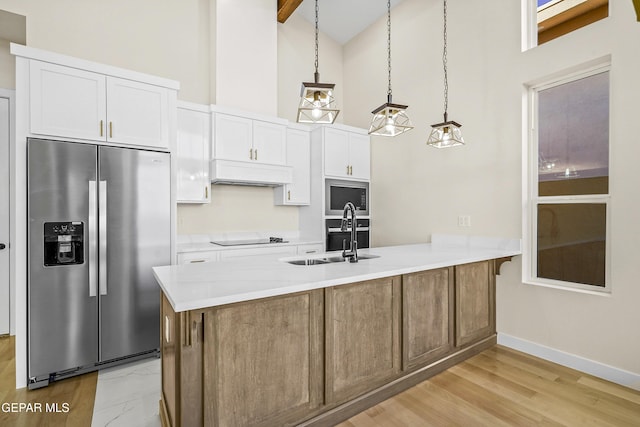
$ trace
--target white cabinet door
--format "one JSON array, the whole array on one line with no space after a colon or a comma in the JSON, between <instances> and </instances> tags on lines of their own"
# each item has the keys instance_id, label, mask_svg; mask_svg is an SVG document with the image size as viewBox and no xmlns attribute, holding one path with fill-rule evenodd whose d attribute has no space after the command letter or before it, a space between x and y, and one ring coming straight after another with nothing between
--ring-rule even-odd
<instances>
[{"instance_id":1,"label":"white cabinet door","mask_svg":"<svg viewBox=\"0 0 640 427\"><path fill-rule=\"evenodd\" d=\"M300 255L306 255L310 254L321 253L325 250L323 244L319 243L317 244L311 244L299 245L297 248L297 254Z\"/></svg>"},{"instance_id":2,"label":"white cabinet door","mask_svg":"<svg viewBox=\"0 0 640 427\"><path fill-rule=\"evenodd\" d=\"M331 128L324 128L324 147L325 175L338 178L370 180L370 136Z\"/></svg>"},{"instance_id":3,"label":"white cabinet door","mask_svg":"<svg viewBox=\"0 0 640 427\"><path fill-rule=\"evenodd\" d=\"M287 159L287 165L292 167L293 176L292 183L274 189L275 204L280 205L310 205L310 134L308 131L293 129L287 129L287 139L286 143Z\"/></svg>"},{"instance_id":4,"label":"white cabinet door","mask_svg":"<svg viewBox=\"0 0 640 427\"><path fill-rule=\"evenodd\" d=\"M253 158L253 148L252 144L253 136L253 127L252 120L246 118L224 114L215 113L215 123L214 154L214 158L219 159L242 161L250 162Z\"/></svg>"},{"instance_id":5,"label":"white cabinet door","mask_svg":"<svg viewBox=\"0 0 640 427\"><path fill-rule=\"evenodd\" d=\"M364 135L353 133L349 133L349 142L350 178L366 180L370 180L370 139L368 135Z\"/></svg>"},{"instance_id":6,"label":"white cabinet door","mask_svg":"<svg viewBox=\"0 0 640 427\"><path fill-rule=\"evenodd\" d=\"M349 178L349 134L344 131L327 127L323 129L324 133L324 163L325 175L334 177Z\"/></svg>"},{"instance_id":7,"label":"white cabinet door","mask_svg":"<svg viewBox=\"0 0 640 427\"><path fill-rule=\"evenodd\" d=\"M169 144L168 99L167 89L161 87L114 77L107 77L107 141L111 142L131 144L162 148L168 148Z\"/></svg>"},{"instance_id":8,"label":"white cabinet door","mask_svg":"<svg viewBox=\"0 0 640 427\"><path fill-rule=\"evenodd\" d=\"M201 251L199 252L194 252L178 253L178 264L187 264L204 263L215 262L219 260L219 251Z\"/></svg>"},{"instance_id":9,"label":"white cabinet door","mask_svg":"<svg viewBox=\"0 0 640 427\"><path fill-rule=\"evenodd\" d=\"M30 60L30 132L37 134L102 141L106 140L106 107L105 76L100 74L33 60Z\"/></svg>"},{"instance_id":10,"label":"white cabinet door","mask_svg":"<svg viewBox=\"0 0 640 427\"><path fill-rule=\"evenodd\" d=\"M261 163L279 165L286 165L286 127L283 125L255 120L253 122L253 160Z\"/></svg>"},{"instance_id":11,"label":"white cabinet door","mask_svg":"<svg viewBox=\"0 0 640 427\"><path fill-rule=\"evenodd\" d=\"M178 116L177 149L176 153L177 163L177 203L210 203L210 181L209 176L210 144L209 123L210 117L209 113L182 108L178 108Z\"/></svg>"}]
</instances>

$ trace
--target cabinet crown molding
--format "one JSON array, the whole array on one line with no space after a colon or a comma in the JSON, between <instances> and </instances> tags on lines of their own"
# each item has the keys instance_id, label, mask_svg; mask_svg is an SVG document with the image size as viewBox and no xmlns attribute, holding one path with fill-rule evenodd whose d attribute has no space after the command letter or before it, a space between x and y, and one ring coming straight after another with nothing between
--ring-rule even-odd
<instances>
[{"instance_id":1,"label":"cabinet crown molding","mask_svg":"<svg viewBox=\"0 0 640 427\"><path fill-rule=\"evenodd\" d=\"M93 72L115 77L137 81L170 89L176 90L180 90L180 82L152 75L129 70L69 56L57 53L26 46L14 43L10 43L10 53L15 56L42 61Z\"/></svg>"}]
</instances>

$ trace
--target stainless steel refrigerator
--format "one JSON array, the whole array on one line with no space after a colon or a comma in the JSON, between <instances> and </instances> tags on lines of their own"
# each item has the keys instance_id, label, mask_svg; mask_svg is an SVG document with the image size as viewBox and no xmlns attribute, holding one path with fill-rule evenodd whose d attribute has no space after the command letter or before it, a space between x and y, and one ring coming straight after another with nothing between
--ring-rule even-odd
<instances>
[{"instance_id":1,"label":"stainless steel refrigerator","mask_svg":"<svg viewBox=\"0 0 640 427\"><path fill-rule=\"evenodd\" d=\"M39 388L59 379L140 358L158 355L160 316L159 312L160 290L152 274L152 267L170 264L170 159L168 153L37 139L28 139L28 231L29 235L28 286L28 388Z\"/></svg>"}]
</instances>

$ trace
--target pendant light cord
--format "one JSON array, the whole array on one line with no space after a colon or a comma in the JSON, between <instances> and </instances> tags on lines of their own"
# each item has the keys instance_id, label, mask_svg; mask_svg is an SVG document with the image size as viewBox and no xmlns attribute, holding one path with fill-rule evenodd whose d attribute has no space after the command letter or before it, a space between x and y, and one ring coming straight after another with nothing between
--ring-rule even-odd
<instances>
[{"instance_id":1,"label":"pendant light cord","mask_svg":"<svg viewBox=\"0 0 640 427\"><path fill-rule=\"evenodd\" d=\"M319 37L318 22L318 13L319 9L318 4L318 0L315 0L315 64L315 75L317 79L318 73L318 63L319 65L318 56Z\"/></svg>"},{"instance_id":2,"label":"pendant light cord","mask_svg":"<svg viewBox=\"0 0 640 427\"><path fill-rule=\"evenodd\" d=\"M447 122L448 98L448 87L447 64L447 0L444 0L444 11L443 18L444 16L443 35L443 40L444 38L442 61L443 59L444 81L444 121Z\"/></svg>"},{"instance_id":3,"label":"pendant light cord","mask_svg":"<svg viewBox=\"0 0 640 427\"><path fill-rule=\"evenodd\" d=\"M390 0L388 0L387 3L388 12L387 21L387 31L388 63L388 94L389 102L391 102L392 89L391 80L391 14L390 10L391 8L390 4Z\"/></svg>"}]
</instances>

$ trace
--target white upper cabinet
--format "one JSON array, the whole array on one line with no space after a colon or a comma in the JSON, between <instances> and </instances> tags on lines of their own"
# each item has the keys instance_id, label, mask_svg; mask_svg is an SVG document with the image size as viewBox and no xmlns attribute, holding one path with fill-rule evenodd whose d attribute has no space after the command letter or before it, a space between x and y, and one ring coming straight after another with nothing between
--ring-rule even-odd
<instances>
[{"instance_id":1,"label":"white upper cabinet","mask_svg":"<svg viewBox=\"0 0 640 427\"><path fill-rule=\"evenodd\" d=\"M224 160L253 161L253 125L252 120L247 118L231 115L215 113L214 140L214 158Z\"/></svg>"},{"instance_id":2,"label":"white upper cabinet","mask_svg":"<svg viewBox=\"0 0 640 427\"><path fill-rule=\"evenodd\" d=\"M214 159L231 160L247 162L255 162L263 164L286 165L286 127L280 124L220 113L215 113L215 122Z\"/></svg>"},{"instance_id":3,"label":"white upper cabinet","mask_svg":"<svg viewBox=\"0 0 640 427\"><path fill-rule=\"evenodd\" d=\"M349 133L349 149L350 177L355 179L368 180L370 179L370 138L368 135L364 135L353 133Z\"/></svg>"},{"instance_id":4,"label":"white upper cabinet","mask_svg":"<svg viewBox=\"0 0 640 427\"><path fill-rule=\"evenodd\" d=\"M274 188L274 197L276 205L310 205L310 132L306 130L293 129L289 128L286 131L286 152L287 164L292 167L293 177L292 183L280 187Z\"/></svg>"},{"instance_id":5,"label":"white upper cabinet","mask_svg":"<svg viewBox=\"0 0 640 427\"><path fill-rule=\"evenodd\" d=\"M250 185L264 185L275 186L292 183L292 168L286 164L286 120L275 118L220 107L212 106L214 120L214 137L212 142L213 154L210 171L211 180L215 183L228 183Z\"/></svg>"},{"instance_id":6,"label":"white upper cabinet","mask_svg":"<svg viewBox=\"0 0 640 427\"><path fill-rule=\"evenodd\" d=\"M286 127L283 125L255 120L253 122L253 160L262 163L278 165L285 165L287 150Z\"/></svg>"},{"instance_id":7,"label":"white upper cabinet","mask_svg":"<svg viewBox=\"0 0 640 427\"><path fill-rule=\"evenodd\" d=\"M30 131L34 134L134 145L167 149L170 145L169 90L164 87L46 62L31 60L29 65L30 73Z\"/></svg>"},{"instance_id":8,"label":"white upper cabinet","mask_svg":"<svg viewBox=\"0 0 640 427\"><path fill-rule=\"evenodd\" d=\"M168 94L165 88L120 78L112 77L107 77L107 118L108 124L107 141L121 143L164 148L169 147L169 123L166 119L168 115Z\"/></svg>"},{"instance_id":9,"label":"white upper cabinet","mask_svg":"<svg viewBox=\"0 0 640 427\"><path fill-rule=\"evenodd\" d=\"M347 179L370 180L370 140L368 135L343 130L329 127L324 127L324 174L327 176Z\"/></svg>"},{"instance_id":10,"label":"white upper cabinet","mask_svg":"<svg viewBox=\"0 0 640 427\"><path fill-rule=\"evenodd\" d=\"M210 203L210 196L209 162L210 158L210 114L205 108L201 111L188 107L183 104L178 109L177 125L178 123L176 156L177 164L177 203Z\"/></svg>"},{"instance_id":11,"label":"white upper cabinet","mask_svg":"<svg viewBox=\"0 0 640 427\"><path fill-rule=\"evenodd\" d=\"M38 61L30 61L30 129L32 133L82 139L104 141L106 137L105 129L106 123L106 77L100 74Z\"/></svg>"}]
</instances>

